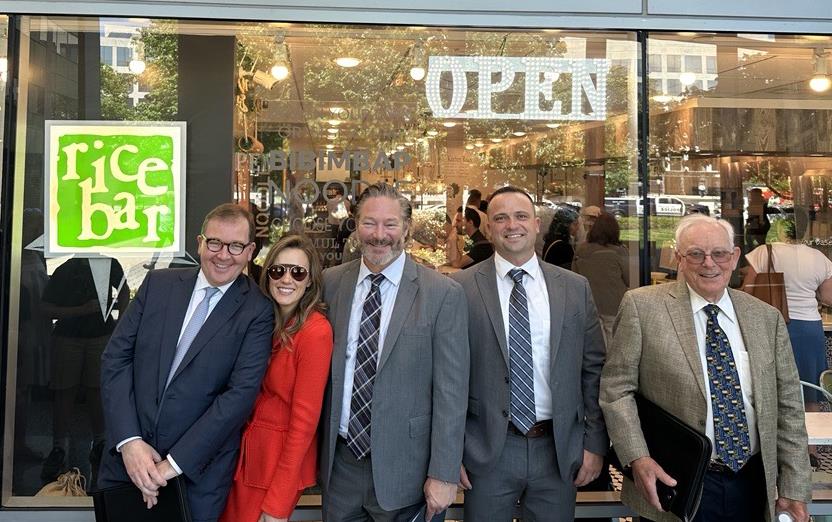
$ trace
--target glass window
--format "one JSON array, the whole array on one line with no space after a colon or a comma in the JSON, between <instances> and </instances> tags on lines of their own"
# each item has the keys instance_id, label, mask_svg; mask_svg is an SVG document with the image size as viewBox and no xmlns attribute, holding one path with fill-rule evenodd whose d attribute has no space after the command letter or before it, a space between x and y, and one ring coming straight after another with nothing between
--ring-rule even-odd
<instances>
[{"instance_id":1,"label":"glass window","mask_svg":"<svg viewBox=\"0 0 832 522\"><path fill-rule=\"evenodd\" d=\"M700 56L685 56L684 59L685 67L685 71L690 72L697 73L702 72L702 61Z\"/></svg>"},{"instance_id":2,"label":"glass window","mask_svg":"<svg viewBox=\"0 0 832 522\"><path fill-rule=\"evenodd\" d=\"M681 56L675 55L668 55L665 57L667 66L666 69L669 72L681 72Z\"/></svg>"},{"instance_id":3,"label":"glass window","mask_svg":"<svg viewBox=\"0 0 832 522\"><path fill-rule=\"evenodd\" d=\"M100 47L101 59L101 63L110 66L114 66L113 59L113 52L112 47Z\"/></svg>"},{"instance_id":4,"label":"glass window","mask_svg":"<svg viewBox=\"0 0 832 522\"><path fill-rule=\"evenodd\" d=\"M132 58L133 52L131 48L127 47L116 47L116 66L123 67L127 66Z\"/></svg>"}]
</instances>

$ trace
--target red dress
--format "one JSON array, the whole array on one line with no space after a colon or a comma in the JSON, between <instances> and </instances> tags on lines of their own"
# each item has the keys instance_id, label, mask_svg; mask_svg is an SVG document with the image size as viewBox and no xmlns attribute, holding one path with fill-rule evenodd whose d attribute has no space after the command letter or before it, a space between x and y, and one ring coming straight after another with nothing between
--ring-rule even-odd
<instances>
[{"instance_id":1,"label":"red dress","mask_svg":"<svg viewBox=\"0 0 832 522\"><path fill-rule=\"evenodd\" d=\"M262 511L278 518L289 518L303 490L315 484L317 460L317 430L325 387L329 373L333 341L331 325L322 314L313 311L293 338L291 350L284 348L273 353L250 419L243 433L239 463L221 522L257 522ZM278 342L275 338L275 350Z\"/></svg>"}]
</instances>

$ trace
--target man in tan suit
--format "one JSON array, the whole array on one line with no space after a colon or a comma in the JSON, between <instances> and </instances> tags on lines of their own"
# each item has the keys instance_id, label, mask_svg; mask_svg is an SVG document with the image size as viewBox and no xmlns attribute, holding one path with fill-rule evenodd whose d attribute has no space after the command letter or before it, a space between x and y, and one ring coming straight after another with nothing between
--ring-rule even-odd
<instances>
[{"instance_id":1,"label":"man in tan suit","mask_svg":"<svg viewBox=\"0 0 832 522\"><path fill-rule=\"evenodd\" d=\"M693 215L682 220L676 231L677 255L682 282L634 289L623 296L601 381L601 404L612 443L623 464L631 466L635 483L625 479L621 500L644 517L658 521L678 521L676 516L661 511L656 492L657 479L672 487L675 483L649 455L639 423L633 394L638 393L705 434L714 446L696 522L773 520L775 512L788 511L797 522L809 521L806 504L811 499L811 475L798 377L785 323L776 309L740 291L726 288L740 255L729 223L702 215Z\"/></svg>"}]
</instances>

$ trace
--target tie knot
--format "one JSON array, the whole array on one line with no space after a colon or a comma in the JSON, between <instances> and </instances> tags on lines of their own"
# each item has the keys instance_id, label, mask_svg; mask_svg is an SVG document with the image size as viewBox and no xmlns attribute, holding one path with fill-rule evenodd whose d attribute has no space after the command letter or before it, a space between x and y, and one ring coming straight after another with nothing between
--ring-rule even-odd
<instances>
[{"instance_id":1,"label":"tie knot","mask_svg":"<svg viewBox=\"0 0 832 522\"><path fill-rule=\"evenodd\" d=\"M717 305L711 304L709 304L704 307L705 314L706 313L710 320L711 319L716 319L720 310L720 309Z\"/></svg>"},{"instance_id":2,"label":"tie knot","mask_svg":"<svg viewBox=\"0 0 832 522\"><path fill-rule=\"evenodd\" d=\"M376 274L370 274L368 277L373 287L379 287L380 285L383 281L385 277L382 273L378 273Z\"/></svg>"},{"instance_id":3,"label":"tie knot","mask_svg":"<svg viewBox=\"0 0 832 522\"><path fill-rule=\"evenodd\" d=\"M218 291L219 293L219 288L213 287L206 287L206 289L205 298L210 300Z\"/></svg>"},{"instance_id":4,"label":"tie knot","mask_svg":"<svg viewBox=\"0 0 832 522\"><path fill-rule=\"evenodd\" d=\"M526 272L521 268L515 268L510 270L508 274L514 282L516 284L522 284L523 277Z\"/></svg>"}]
</instances>

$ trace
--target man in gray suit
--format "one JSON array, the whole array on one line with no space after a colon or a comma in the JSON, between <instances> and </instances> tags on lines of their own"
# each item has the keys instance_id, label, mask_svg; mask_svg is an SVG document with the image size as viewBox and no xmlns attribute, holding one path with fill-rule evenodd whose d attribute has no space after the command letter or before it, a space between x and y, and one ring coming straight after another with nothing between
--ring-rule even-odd
<instances>
[{"instance_id":1,"label":"man in gray suit","mask_svg":"<svg viewBox=\"0 0 832 522\"><path fill-rule=\"evenodd\" d=\"M335 336L330 381L325 398L322 419L320 471L325 522L374 520L379 521L410 521L424 508L427 521L444 510L455 498L462 456L468 386L469 354L467 331L460 326L466 319L466 304L461 287L445 276L415 263L403 251L411 229L411 204L392 187L379 183L366 188L356 208L357 233L361 243L362 258L324 271L324 296Z\"/></svg>"},{"instance_id":2,"label":"man in gray suit","mask_svg":"<svg viewBox=\"0 0 832 522\"><path fill-rule=\"evenodd\" d=\"M650 457L639 422L634 396L637 392L710 438L714 448L695 522L748 522L774 519L775 511L788 511L797 522L809 521L806 506L811 497L811 473L808 461L807 440L797 372L784 319L776 309L745 293L726 288L741 252L734 246L733 229L728 222L697 214L684 218L676 229L677 257L683 281L641 288L626 293L619 310L601 384L601 403L614 447L623 464L632 467L635 482L625 479L621 499L644 517L658 521L679 521L675 516L662 510L655 490L658 479L671 487L677 483Z\"/></svg>"},{"instance_id":3,"label":"man in gray suit","mask_svg":"<svg viewBox=\"0 0 832 522\"><path fill-rule=\"evenodd\" d=\"M509 522L518 499L522 504L524 520L573 521L577 487L587 484L598 476L609 444L598 400L600 374L604 360L604 344L589 286L584 277L540 261L533 249L540 225L531 198L523 190L508 186L495 191L488 205L488 224L496 254L475 267L453 275L463 287L468 303L468 330L471 341L471 367L462 479L465 496L465 520Z\"/></svg>"}]
</instances>

